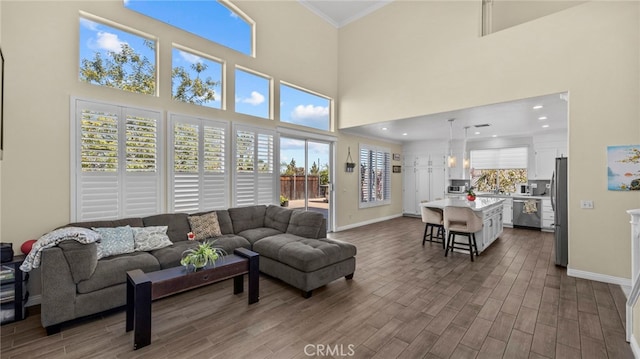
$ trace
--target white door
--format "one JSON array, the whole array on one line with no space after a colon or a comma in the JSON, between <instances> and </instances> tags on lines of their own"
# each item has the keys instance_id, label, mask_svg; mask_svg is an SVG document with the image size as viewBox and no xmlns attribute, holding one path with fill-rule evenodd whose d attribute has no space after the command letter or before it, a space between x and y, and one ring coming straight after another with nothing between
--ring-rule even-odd
<instances>
[{"instance_id":1,"label":"white door","mask_svg":"<svg viewBox=\"0 0 640 359\"><path fill-rule=\"evenodd\" d=\"M403 212L407 214L419 214L418 209L416 206L417 189L416 186L416 175L414 167L404 167L403 176Z\"/></svg>"}]
</instances>

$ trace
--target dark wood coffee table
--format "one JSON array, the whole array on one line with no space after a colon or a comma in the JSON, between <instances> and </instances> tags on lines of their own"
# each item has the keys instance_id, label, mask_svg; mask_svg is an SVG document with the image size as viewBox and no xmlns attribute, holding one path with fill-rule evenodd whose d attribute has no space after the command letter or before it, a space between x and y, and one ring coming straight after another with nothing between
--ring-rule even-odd
<instances>
[{"instance_id":1,"label":"dark wood coffee table","mask_svg":"<svg viewBox=\"0 0 640 359\"><path fill-rule=\"evenodd\" d=\"M217 261L215 267L209 266L197 271L189 271L183 266L165 269L153 272L145 273L139 269L127 271L126 333L134 329L134 350L149 345L151 341L151 304L153 300L213 283L232 278L234 279L234 294L242 293L244 289L243 280L244 274L248 274L248 304L259 302L259 254L246 249L235 249L234 254L228 255Z\"/></svg>"}]
</instances>

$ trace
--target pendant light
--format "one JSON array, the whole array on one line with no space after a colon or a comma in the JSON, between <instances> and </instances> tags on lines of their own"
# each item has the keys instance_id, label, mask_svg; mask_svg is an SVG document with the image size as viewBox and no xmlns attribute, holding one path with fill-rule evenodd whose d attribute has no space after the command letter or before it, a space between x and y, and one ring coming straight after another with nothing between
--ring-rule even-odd
<instances>
[{"instance_id":1,"label":"pendant light","mask_svg":"<svg viewBox=\"0 0 640 359\"><path fill-rule=\"evenodd\" d=\"M453 122L455 119L453 118L448 120L450 124L450 130L449 151L449 155L447 160L447 164L449 168L457 167L456 166L456 158L453 154L452 150L453 132L452 128Z\"/></svg>"}]
</instances>

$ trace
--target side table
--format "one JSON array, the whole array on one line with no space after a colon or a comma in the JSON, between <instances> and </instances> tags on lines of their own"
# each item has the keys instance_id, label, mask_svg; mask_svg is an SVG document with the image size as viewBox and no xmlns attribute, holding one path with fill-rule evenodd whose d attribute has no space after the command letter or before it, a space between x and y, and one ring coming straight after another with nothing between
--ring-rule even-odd
<instances>
[{"instance_id":1,"label":"side table","mask_svg":"<svg viewBox=\"0 0 640 359\"><path fill-rule=\"evenodd\" d=\"M5 262L0 264L0 314L1 324L5 324L17 321L22 320L26 317L26 313L24 305L28 298L28 292L26 289L26 285L29 275L28 273L23 273L19 268L26 256L22 255L15 255L12 261Z\"/></svg>"}]
</instances>

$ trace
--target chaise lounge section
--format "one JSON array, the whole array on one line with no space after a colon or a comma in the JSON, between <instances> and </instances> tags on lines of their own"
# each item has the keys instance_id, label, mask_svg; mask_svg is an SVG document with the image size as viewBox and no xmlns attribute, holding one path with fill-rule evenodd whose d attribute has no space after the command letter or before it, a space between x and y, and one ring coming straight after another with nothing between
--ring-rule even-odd
<instances>
[{"instance_id":1,"label":"chaise lounge section","mask_svg":"<svg viewBox=\"0 0 640 359\"><path fill-rule=\"evenodd\" d=\"M182 213L157 215L141 218L128 218L119 220L72 223L64 227L79 227L94 229L130 227L134 228L166 226L166 234L172 244L159 249L143 250L98 258L98 247L96 243L82 244L72 240L67 240L54 247L43 250L40 263L42 276L41 322L49 334L60 331L60 323L124 306L126 301L126 272L135 269L149 272L179 266L183 251L195 247L200 242L188 240L187 233L193 232L192 224L215 213L219 230L216 236L201 240L215 240L215 245L232 254L235 248L250 249L260 254L260 271L301 290L304 297L309 299L313 290L342 277L351 279L355 271L356 247L348 243L326 238L326 221L320 213L290 209L278 206L258 205L198 213L190 215Z\"/></svg>"}]
</instances>

